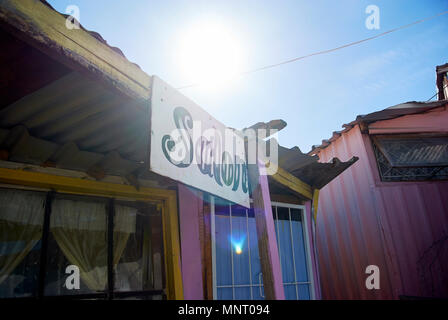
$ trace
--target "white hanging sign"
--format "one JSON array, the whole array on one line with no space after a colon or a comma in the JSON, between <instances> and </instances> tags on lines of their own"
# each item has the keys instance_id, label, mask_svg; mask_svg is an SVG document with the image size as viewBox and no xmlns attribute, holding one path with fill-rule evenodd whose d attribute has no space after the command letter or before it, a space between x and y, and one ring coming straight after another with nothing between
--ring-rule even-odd
<instances>
[{"instance_id":1,"label":"white hanging sign","mask_svg":"<svg viewBox=\"0 0 448 320\"><path fill-rule=\"evenodd\" d=\"M249 199L247 165L243 139L230 128L228 128L215 119L199 106L157 77L153 76L151 104L151 135L150 170L154 172L244 206L249 207Z\"/></svg>"}]
</instances>

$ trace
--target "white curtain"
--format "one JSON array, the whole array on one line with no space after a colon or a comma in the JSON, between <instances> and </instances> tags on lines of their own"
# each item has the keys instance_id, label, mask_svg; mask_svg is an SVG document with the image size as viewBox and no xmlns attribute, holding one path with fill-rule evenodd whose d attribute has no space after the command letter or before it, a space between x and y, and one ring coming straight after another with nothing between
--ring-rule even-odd
<instances>
[{"instance_id":1,"label":"white curtain","mask_svg":"<svg viewBox=\"0 0 448 320\"><path fill-rule=\"evenodd\" d=\"M0 190L0 284L5 281L28 254L41 238L42 234L42 229L45 207L45 194L18 190ZM17 283L11 280L9 291L12 291Z\"/></svg>"},{"instance_id":2,"label":"white curtain","mask_svg":"<svg viewBox=\"0 0 448 320\"><path fill-rule=\"evenodd\" d=\"M79 267L81 278L91 291L101 291L106 288L107 280L107 227L106 206L104 202L55 199L52 204L50 230L63 254L70 263ZM15 287L25 279L27 275L16 275L12 280L11 275L15 269L31 251L42 237L42 229L44 217L46 196L44 193L8 189L0 190L0 284L2 288L2 294L12 295ZM117 265L129 239L130 234L135 233L137 209L130 207L117 205L115 209L114 228L114 251L113 264Z\"/></svg>"},{"instance_id":3,"label":"white curtain","mask_svg":"<svg viewBox=\"0 0 448 320\"><path fill-rule=\"evenodd\" d=\"M50 225L52 233L58 245L70 263L79 267L81 278L91 291L101 291L106 288L107 280L107 230L106 207L105 203L91 201L91 202L71 200L60 200L58 199L53 201L51 220ZM117 264L127 243L130 233L135 232L135 215L132 211L133 208L116 206L114 236L114 255L113 264Z\"/></svg>"}]
</instances>

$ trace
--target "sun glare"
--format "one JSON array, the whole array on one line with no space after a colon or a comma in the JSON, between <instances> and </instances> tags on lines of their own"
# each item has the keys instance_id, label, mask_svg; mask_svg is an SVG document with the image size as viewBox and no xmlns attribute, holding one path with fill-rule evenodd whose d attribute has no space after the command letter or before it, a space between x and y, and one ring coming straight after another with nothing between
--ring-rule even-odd
<instances>
[{"instance_id":1,"label":"sun glare","mask_svg":"<svg viewBox=\"0 0 448 320\"><path fill-rule=\"evenodd\" d=\"M177 56L182 77L188 82L216 89L221 87L237 75L241 70L241 47L236 36L232 33L230 29L216 22L206 22L197 24L187 29L181 37L180 47Z\"/></svg>"},{"instance_id":2,"label":"sun glare","mask_svg":"<svg viewBox=\"0 0 448 320\"><path fill-rule=\"evenodd\" d=\"M237 253L238 255L242 253L242 249L241 246L237 245L235 248L236 255Z\"/></svg>"},{"instance_id":3,"label":"sun glare","mask_svg":"<svg viewBox=\"0 0 448 320\"><path fill-rule=\"evenodd\" d=\"M234 248L236 254L239 255L242 253L243 246L245 239L245 237L242 237L238 239L231 237L230 240L231 244Z\"/></svg>"}]
</instances>

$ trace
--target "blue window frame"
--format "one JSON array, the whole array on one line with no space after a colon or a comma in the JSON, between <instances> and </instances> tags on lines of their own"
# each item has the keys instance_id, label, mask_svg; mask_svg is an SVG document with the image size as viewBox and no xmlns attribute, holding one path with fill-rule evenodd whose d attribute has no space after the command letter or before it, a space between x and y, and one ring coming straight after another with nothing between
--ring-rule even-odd
<instances>
[{"instance_id":1,"label":"blue window frame","mask_svg":"<svg viewBox=\"0 0 448 320\"><path fill-rule=\"evenodd\" d=\"M214 299L223 300L257 300L264 299L264 294L255 220L253 210L230 204L212 197L212 252L214 283ZM311 274L308 236L307 230L304 226L306 217L304 206L281 203L272 203L272 209L276 232L277 242L282 270L283 282L286 299L295 300L306 300L313 299L313 280Z\"/></svg>"}]
</instances>

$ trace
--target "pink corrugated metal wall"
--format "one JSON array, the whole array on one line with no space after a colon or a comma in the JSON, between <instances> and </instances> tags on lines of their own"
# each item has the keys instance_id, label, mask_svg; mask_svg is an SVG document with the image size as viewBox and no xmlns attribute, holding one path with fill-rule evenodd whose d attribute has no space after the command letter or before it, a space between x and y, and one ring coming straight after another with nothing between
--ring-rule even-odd
<instances>
[{"instance_id":1,"label":"pink corrugated metal wall","mask_svg":"<svg viewBox=\"0 0 448 320\"><path fill-rule=\"evenodd\" d=\"M326 162L335 156L345 162L354 155L360 158L354 165L321 190L317 218L317 241L323 299L395 299L402 295L427 297L448 296L448 182L381 182L378 175L376 164L368 135L364 134L355 126L319 153L320 161ZM377 265L380 269L380 290L367 290L365 284L366 277L365 270L368 265Z\"/></svg>"}]
</instances>

